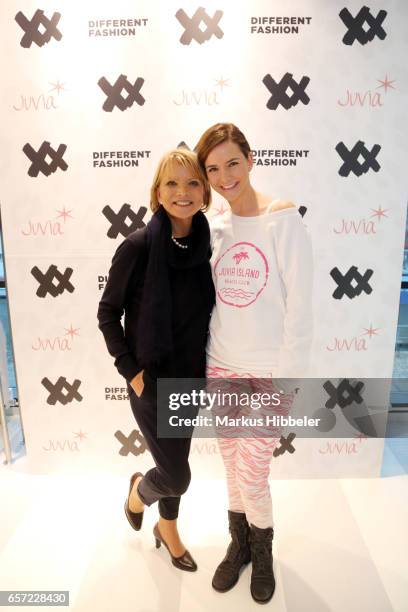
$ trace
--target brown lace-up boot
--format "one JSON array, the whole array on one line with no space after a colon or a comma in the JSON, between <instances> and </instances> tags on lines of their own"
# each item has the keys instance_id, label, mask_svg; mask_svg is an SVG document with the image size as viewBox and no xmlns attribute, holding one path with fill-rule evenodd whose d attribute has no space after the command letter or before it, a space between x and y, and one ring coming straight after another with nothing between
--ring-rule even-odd
<instances>
[{"instance_id":1,"label":"brown lace-up boot","mask_svg":"<svg viewBox=\"0 0 408 612\"><path fill-rule=\"evenodd\" d=\"M212 581L212 585L214 589L220 592L225 592L231 589L238 581L241 568L250 562L251 558L251 554L249 542L249 526L244 513L228 511L229 525L229 529L231 536L231 540L225 557L216 570Z\"/></svg>"},{"instance_id":2,"label":"brown lace-up boot","mask_svg":"<svg viewBox=\"0 0 408 612\"><path fill-rule=\"evenodd\" d=\"M252 566L251 584L250 586L252 598L259 603L267 603L272 597L275 590L275 580L273 570L272 543L274 532L272 527L263 529L250 524L250 543Z\"/></svg>"}]
</instances>

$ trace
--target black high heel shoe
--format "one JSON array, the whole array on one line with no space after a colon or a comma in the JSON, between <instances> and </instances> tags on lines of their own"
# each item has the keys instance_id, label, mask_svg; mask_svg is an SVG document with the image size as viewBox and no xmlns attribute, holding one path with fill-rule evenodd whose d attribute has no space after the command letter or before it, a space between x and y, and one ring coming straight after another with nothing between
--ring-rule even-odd
<instances>
[{"instance_id":1,"label":"black high heel shoe","mask_svg":"<svg viewBox=\"0 0 408 612\"><path fill-rule=\"evenodd\" d=\"M135 513L130 510L129 503L129 499L135 480L139 477L144 475L137 471L130 479L129 492L127 500L126 500L124 508L126 516L130 524L134 529L138 531L141 529L143 518L144 511Z\"/></svg>"},{"instance_id":2,"label":"black high heel shoe","mask_svg":"<svg viewBox=\"0 0 408 612\"><path fill-rule=\"evenodd\" d=\"M158 528L158 524L156 524L153 529L153 533L155 538L156 548L160 548L162 542L170 554L173 565L179 569L192 572L197 570L197 565L187 549L184 554L179 557L174 557L171 552L167 544L161 535Z\"/></svg>"}]
</instances>

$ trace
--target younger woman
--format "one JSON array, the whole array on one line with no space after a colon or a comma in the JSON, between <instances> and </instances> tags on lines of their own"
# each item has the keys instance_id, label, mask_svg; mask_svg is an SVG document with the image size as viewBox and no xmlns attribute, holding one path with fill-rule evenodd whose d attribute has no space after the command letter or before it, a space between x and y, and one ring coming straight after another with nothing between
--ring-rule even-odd
<instances>
[{"instance_id":1,"label":"younger woman","mask_svg":"<svg viewBox=\"0 0 408 612\"><path fill-rule=\"evenodd\" d=\"M202 135L196 148L199 161L213 189L228 201L230 210L217 219L212 227L212 264L216 295L216 304L211 318L207 369L208 377L229 378L245 377L278 379L305 376L312 329L311 297L312 293L312 254L310 241L300 215L292 203L262 194L255 190L250 181L253 160L247 139L234 124L220 123L211 127ZM251 595L257 602L264 603L270 600L275 588L272 560L273 523L271 498L268 480L271 457L277 442L276 437L244 437L219 438L219 444L226 470L229 499L229 525L232 539L225 558L216 570L212 584L217 591L227 591L237 582L240 569L252 559ZM283 393L281 408L287 412L293 400L293 393Z\"/></svg>"}]
</instances>

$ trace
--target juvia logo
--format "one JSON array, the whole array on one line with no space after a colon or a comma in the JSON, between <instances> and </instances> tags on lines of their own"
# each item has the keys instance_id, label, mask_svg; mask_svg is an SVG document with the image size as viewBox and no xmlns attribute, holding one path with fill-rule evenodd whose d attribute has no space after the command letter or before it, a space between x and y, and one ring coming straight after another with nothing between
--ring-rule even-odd
<instances>
[{"instance_id":1,"label":"juvia logo","mask_svg":"<svg viewBox=\"0 0 408 612\"><path fill-rule=\"evenodd\" d=\"M60 13L54 12L50 20L44 14L43 10L38 9L34 14L31 20L28 20L24 14L20 11L15 15L15 20L19 26L23 29L24 33L23 37L21 38L20 45L25 48L29 48L33 42L40 47L49 42L53 38L58 41L63 37L57 26L61 16Z\"/></svg>"},{"instance_id":2,"label":"juvia logo","mask_svg":"<svg viewBox=\"0 0 408 612\"><path fill-rule=\"evenodd\" d=\"M66 290L70 293L74 292L74 287L70 281L70 278L73 272L73 268L66 268L62 274L59 270L56 265L52 264L44 274L36 265L31 269L31 273L38 282L39 286L36 292L37 297L44 298L48 294L55 298Z\"/></svg>"},{"instance_id":3,"label":"juvia logo","mask_svg":"<svg viewBox=\"0 0 408 612\"><path fill-rule=\"evenodd\" d=\"M386 10L380 10L375 17L367 6L363 6L354 18L347 8L344 8L340 11L339 16L347 28L347 31L342 40L345 45L352 45L356 40L362 45L372 41L376 36L383 41L387 35L382 25L387 15Z\"/></svg>"},{"instance_id":4,"label":"juvia logo","mask_svg":"<svg viewBox=\"0 0 408 612\"><path fill-rule=\"evenodd\" d=\"M60 144L56 150L52 147L48 141L44 141L37 151L27 142L22 149L31 162L28 172L28 175L32 177L37 177L40 172L47 177L59 168L63 171L67 171L68 165L64 160L63 156L67 148L66 144ZM47 155L51 160L51 162L46 161Z\"/></svg>"},{"instance_id":5,"label":"juvia logo","mask_svg":"<svg viewBox=\"0 0 408 612\"><path fill-rule=\"evenodd\" d=\"M102 212L111 225L107 233L108 238L117 238L119 234L126 237L132 232L138 229L145 227L145 224L143 220L148 208L141 206L136 214L129 204L123 204L118 213L115 213L112 208L108 205L103 208Z\"/></svg>"},{"instance_id":6,"label":"juvia logo","mask_svg":"<svg viewBox=\"0 0 408 612\"><path fill-rule=\"evenodd\" d=\"M112 86L105 77L101 77L98 82L98 84L107 97L102 107L104 111L111 112L116 106L119 110L123 111L129 108L135 103L142 107L145 102L145 98L141 95L140 90L144 83L144 79L140 77L137 78L133 84L128 80L126 75L121 74ZM122 91L128 94L124 98Z\"/></svg>"},{"instance_id":7,"label":"juvia logo","mask_svg":"<svg viewBox=\"0 0 408 612\"><path fill-rule=\"evenodd\" d=\"M184 45L189 45L194 40L200 44L209 40L213 35L220 39L225 35L219 25L219 22L224 12L217 9L212 17L209 16L203 7L199 7L190 19L183 9L179 9L175 15L180 24L184 27L184 32L179 40ZM205 29L201 26L204 25Z\"/></svg>"},{"instance_id":8,"label":"juvia logo","mask_svg":"<svg viewBox=\"0 0 408 612\"><path fill-rule=\"evenodd\" d=\"M307 76L303 76L299 82L296 81L291 73L286 73L279 82L275 81L270 74L265 75L262 81L270 93L271 95L266 105L269 110L276 110L280 105L287 110L301 102L306 106L310 101L310 99L306 93L305 90L311 79Z\"/></svg>"},{"instance_id":9,"label":"juvia logo","mask_svg":"<svg viewBox=\"0 0 408 612\"><path fill-rule=\"evenodd\" d=\"M360 140L349 150L342 141L338 143L335 148L344 163L343 163L338 172L340 176L347 177L351 172L358 177L366 173L371 169L375 172L379 171L381 167L376 158L381 149L381 145L375 144L370 150L366 147L364 142ZM358 161L360 157L363 158L363 162Z\"/></svg>"}]
</instances>

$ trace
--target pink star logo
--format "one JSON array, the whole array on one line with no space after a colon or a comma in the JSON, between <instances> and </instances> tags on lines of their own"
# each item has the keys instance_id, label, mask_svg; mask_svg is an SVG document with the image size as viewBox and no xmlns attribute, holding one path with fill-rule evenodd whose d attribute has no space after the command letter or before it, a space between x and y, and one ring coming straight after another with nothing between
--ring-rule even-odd
<instances>
[{"instance_id":1,"label":"pink star logo","mask_svg":"<svg viewBox=\"0 0 408 612\"><path fill-rule=\"evenodd\" d=\"M379 88L384 88L384 93L387 93L388 88L395 89L393 90L397 89L391 84L395 82L395 78L394 80L388 80L388 76L386 75L384 80L377 79L377 81L381 83L381 85L377 86L377 90Z\"/></svg>"},{"instance_id":2,"label":"pink star logo","mask_svg":"<svg viewBox=\"0 0 408 612\"><path fill-rule=\"evenodd\" d=\"M66 335L70 335L72 340L73 339L75 335L76 336L80 334L78 333L80 328L73 328L71 322L70 328L64 328L66 332L65 336Z\"/></svg>"},{"instance_id":3,"label":"pink star logo","mask_svg":"<svg viewBox=\"0 0 408 612\"><path fill-rule=\"evenodd\" d=\"M65 91L64 87L65 83L60 83L58 79L56 83L50 83L51 86L52 84L52 89L48 91L51 91L49 92L56 91L57 93L58 96L60 92L61 91Z\"/></svg>"},{"instance_id":4,"label":"pink star logo","mask_svg":"<svg viewBox=\"0 0 408 612\"><path fill-rule=\"evenodd\" d=\"M79 438L80 441L82 441L82 439L86 439L86 438L88 434L84 432L83 433L81 429L79 432L73 432L75 436L75 438Z\"/></svg>"},{"instance_id":5,"label":"pink star logo","mask_svg":"<svg viewBox=\"0 0 408 612\"><path fill-rule=\"evenodd\" d=\"M370 339L373 335L378 335L378 332L380 328L373 328L372 325L371 323L369 328L363 328L365 331L365 333L361 335L368 335Z\"/></svg>"},{"instance_id":6,"label":"pink star logo","mask_svg":"<svg viewBox=\"0 0 408 612\"><path fill-rule=\"evenodd\" d=\"M371 215L371 217L377 217L379 222L380 221L382 216L387 218L389 216L384 213L388 212L389 209L382 209L381 205L377 208L379 209L370 209L372 210L374 214Z\"/></svg>"},{"instance_id":7,"label":"pink star logo","mask_svg":"<svg viewBox=\"0 0 408 612\"><path fill-rule=\"evenodd\" d=\"M368 438L368 436L367 436L361 432L359 433L354 435L355 438L360 440L360 444L362 441L363 440Z\"/></svg>"},{"instance_id":8,"label":"pink star logo","mask_svg":"<svg viewBox=\"0 0 408 612\"><path fill-rule=\"evenodd\" d=\"M221 91L222 92L223 92L223 88L227 86L228 87L230 87L229 83L229 79L223 79L223 77L219 78L221 79L214 79L216 86L219 86Z\"/></svg>"},{"instance_id":9,"label":"pink star logo","mask_svg":"<svg viewBox=\"0 0 408 612\"><path fill-rule=\"evenodd\" d=\"M213 210L214 210L216 214L213 215L214 217L219 216L227 212L228 208L229 207L224 207L224 204L222 203L220 208L218 208L214 207Z\"/></svg>"},{"instance_id":10,"label":"pink star logo","mask_svg":"<svg viewBox=\"0 0 408 612\"><path fill-rule=\"evenodd\" d=\"M72 211L72 209L67 211L64 206L62 210L57 210L58 213L60 213L57 218L63 217L64 223L65 223L67 218L74 218L70 214Z\"/></svg>"}]
</instances>

